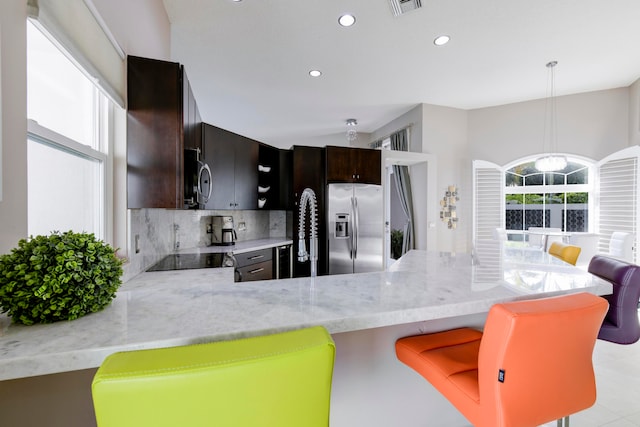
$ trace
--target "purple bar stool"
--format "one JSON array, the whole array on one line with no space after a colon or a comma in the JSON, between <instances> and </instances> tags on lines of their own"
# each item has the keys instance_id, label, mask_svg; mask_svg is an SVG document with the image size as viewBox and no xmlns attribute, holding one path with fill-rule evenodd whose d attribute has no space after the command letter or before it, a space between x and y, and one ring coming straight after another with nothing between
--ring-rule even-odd
<instances>
[{"instance_id":1,"label":"purple bar stool","mask_svg":"<svg viewBox=\"0 0 640 427\"><path fill-rule=\"evenodd\" d=\"M621 344L632 344L640 340L640 324L638 316L638 302L640 298L640 266L615 258L599 255L595 255L590 262L588 269L590 273L610 282L613 286L613 294L604 296L609 302L609 309L601 327L598 338L603 340Z\"/></svg>"}]
</instances>

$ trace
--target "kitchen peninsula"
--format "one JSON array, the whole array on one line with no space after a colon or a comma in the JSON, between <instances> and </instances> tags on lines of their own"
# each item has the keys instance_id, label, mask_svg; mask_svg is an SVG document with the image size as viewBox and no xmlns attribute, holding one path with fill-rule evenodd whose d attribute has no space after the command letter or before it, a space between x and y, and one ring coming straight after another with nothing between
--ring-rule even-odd
<instances>
[{"instance_id":1,"label":"kitchen peninsula","mask_svg":"<svg viewBox=\"0 0 640 427\"><path fill-rule=\"evenodd\" d=\"M208 269L144 273L123 285L112 304L103 311L69 322L30 326L13 325L6 316L0 316L0 380L4 380L98 367L107 355L116 351L182 345L257 335L314 325L324 325L337 341L337 355L332 396L332 426L351 425L384 425L385 405L371 405L371 398L382 398L391 406L399 390L398 380L406 388L406 381L425 386L413 374L405 373L393 356L393 341L399 336L442 329L461 322L480 324L491 305L503 301L582 291L601 295L611 293L611 285L579 269L564 263L542 252L505 249L493 267L475 262L470 255L417 251L411 251L383 272L252 282L233 284L231 268ZM492 283L486 281L487 269L498 278ZM421 401L426 398L419 393L415 398ZM370 424L371 419L378 419L379 424ZM364 390L363 397L353 394Z\"/></svg>"}]
</instances>

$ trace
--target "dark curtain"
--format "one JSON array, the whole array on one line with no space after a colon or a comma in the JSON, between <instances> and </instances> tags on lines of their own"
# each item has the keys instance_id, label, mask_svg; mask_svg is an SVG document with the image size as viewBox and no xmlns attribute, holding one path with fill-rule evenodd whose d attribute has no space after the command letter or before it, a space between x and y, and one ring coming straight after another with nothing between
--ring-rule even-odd
<instances>
[{"instance_id":1,"label":"dark curtain","mask_svg":"<svg viewBox=\"0 0 640 427\"><path fill-rule=\"evenodd\" d=\"M414 226L413 201L412 196L411 183L408 166L403 166L393 165L394 179L398 193L402 208L406 216L407 221L404 229L403 238L402 255L414 248ZM390 136L391 146L391 150L402 151L408 151L407 129L404 129L395 133Z\"/></svg>"}]
</instances>

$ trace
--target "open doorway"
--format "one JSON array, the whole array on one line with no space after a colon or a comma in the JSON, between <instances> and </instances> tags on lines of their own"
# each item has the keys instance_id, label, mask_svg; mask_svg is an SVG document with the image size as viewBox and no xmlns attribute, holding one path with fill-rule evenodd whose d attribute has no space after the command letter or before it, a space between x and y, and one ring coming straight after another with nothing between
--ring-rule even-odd
<instances>
[{"instance_id":1,"label":"open doorway","mask_svg":"<svg viewBox=\"0 0 640 427\"><path fill-rule=\"evenodd\" d=\"M402 207L396 184L393 178L393 166L408 166L412 189L414 215L415 249L428 249L436 245L429 243L429 226L435 207L429 205L428 194L435 194L436 177L435 156L423 153L398 151L382 149L382 174L384 178L384 195L384 257L385 269L394 263L397 256L402 254L398 249L398 245L402 248L403 231L407 222L407 216Z\"/></svg>"},{"instance_id":2,"label":"open doorway","mask_svg":"<svg viewBox=\"0 0 640 427\"><path fill-rule=\"evenodd\" d=\"M402 208L400 199L394 177L394 168L390 167L387 169L390 175L389 180L389 199L390 213L389 217L390 241L390 260L397 260L402 254L402 250L404 234L404 229L406 224L409 219Z\"/></svg>"}]
</instances>

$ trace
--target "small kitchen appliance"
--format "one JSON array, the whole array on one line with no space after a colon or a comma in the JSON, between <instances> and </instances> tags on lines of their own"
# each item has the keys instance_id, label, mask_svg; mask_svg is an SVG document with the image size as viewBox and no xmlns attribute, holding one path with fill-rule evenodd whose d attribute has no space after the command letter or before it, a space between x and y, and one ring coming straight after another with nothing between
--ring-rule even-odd
<instances>
[{"instance_id":1,"label":"small kitchen appliance","mask_svg":"<svg viewBox=\"0 0 640 427\"><path fill-rule=\"evenodd\" d=\"M234 245L237 239L237 235L234 226L233 216L212 216L211 235L211 245Z\"/></svg>"}]
</instances>

